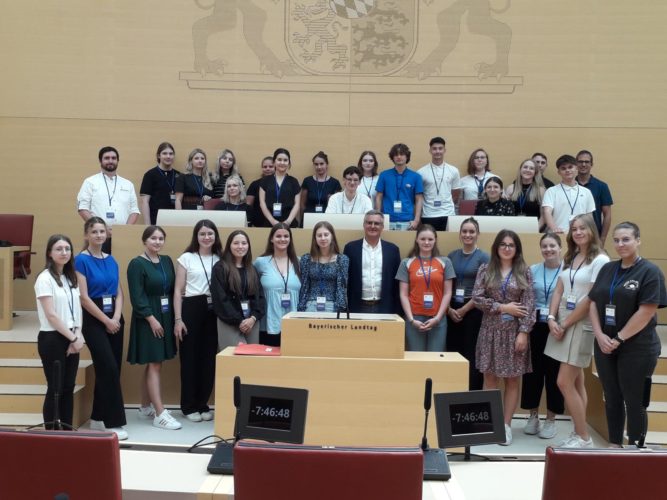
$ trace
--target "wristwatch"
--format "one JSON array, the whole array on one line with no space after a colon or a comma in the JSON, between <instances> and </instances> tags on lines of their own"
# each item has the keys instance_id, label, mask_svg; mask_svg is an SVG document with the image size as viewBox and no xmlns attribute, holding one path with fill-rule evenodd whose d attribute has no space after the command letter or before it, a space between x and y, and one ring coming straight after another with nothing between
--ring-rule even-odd
<instances>
[{"instance_id":1,"label":"wristwatch","mask_svg":"<svg viewBox=\"0 0 667 500\"><path fill-rule=\"evenodd\" d=\"M624 339L617 334L612 340L614 340L618 342L619 344L623 344L625 341L625 339Z\"/></svg>"},{"instance_id":2,"label":"wristwatch","mask_svg":"<svg viewBox=\"0 0 667 500\"><path fill-rule=\"evenodd\" d=\"M556 317L554 315L550 314L547 317L547 321L552 320L556 321Z\"/></svg>"}]
</instances>

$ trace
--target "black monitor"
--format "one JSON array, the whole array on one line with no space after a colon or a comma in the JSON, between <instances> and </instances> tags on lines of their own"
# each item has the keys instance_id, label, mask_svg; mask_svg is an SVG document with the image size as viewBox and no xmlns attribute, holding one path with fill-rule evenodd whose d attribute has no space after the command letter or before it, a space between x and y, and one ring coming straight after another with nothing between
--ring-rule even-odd
<instances>
[{"instance_id":1,"label":"black monitor","mask_svg":"<svg viewBox=\"0 0 667 500\"><path fill-rule=\"evenodd\" d=\"M505 442L505 435L503 409L500 390L480 390L463 392L434 394L438 442L440 448L446 448L488 444L495 444Z\"/></svg>"},{"instance_id":2,"label":"black monitor","mask_svg":"<svg viewBox=\"0 0 667 500\"><path fill-rule=\"evenodd\" d=\"M303 389L241 384L240 397L240 406L237 419L237 429L238 437L276 442L303 444L304 438L308 395L308 391Z\"/></svg>"}]
</instances>

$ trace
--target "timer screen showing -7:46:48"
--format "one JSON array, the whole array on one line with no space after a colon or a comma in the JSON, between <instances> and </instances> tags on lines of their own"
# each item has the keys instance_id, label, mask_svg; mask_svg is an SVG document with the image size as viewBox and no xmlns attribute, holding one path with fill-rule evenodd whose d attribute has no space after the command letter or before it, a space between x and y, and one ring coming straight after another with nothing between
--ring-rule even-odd
<instances>
[{"instance_id":1,"label":"timer screen showing -7:46:48","mask_svg":"<svg viewBox=\"0 0 667 500\"><path fill-rule=\"evenodd\" d=\"M291 427L293 408L293 401L286 399L259 397L250 397L250 409L248 419L248 425L254 427L289 431Z\"/></svg>"},{"instance_id":2,"label":"timer screen showing -7:46:48","mask_svg":"<svg viewBox=\"0 0 667 500\"><path fill-rule=\"evenodd\" d=\"M493 433L493 425L491 407L490 403L486 402L478 403L454 404L450 405L450 414L452 433L454 435L488 433Z\"/></svg>"}]
</instances>

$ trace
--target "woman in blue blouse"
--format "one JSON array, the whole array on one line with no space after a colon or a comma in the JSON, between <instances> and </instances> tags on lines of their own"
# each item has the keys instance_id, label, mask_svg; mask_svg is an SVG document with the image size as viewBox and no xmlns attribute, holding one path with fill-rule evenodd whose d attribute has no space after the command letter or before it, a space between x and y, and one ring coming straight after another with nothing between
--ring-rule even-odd
<instances>
[{"instance_id":1,"label":"woman in blue blouse","mask_svg":"<svg viewBox=\"0 0 667 500\"><path fill-rule=\"evenodd\" d=\"M273 346L280 346L281 320L283 315L296 310L301 286L299 262L294 247L290 227L287 223L279 222L272 227L264 254L257 259L254 264L259 276L264 292L267 310L266 315L260 326L260 343Z\"/></svg>"},{"instance_id":2,"label":"woman in blue blouse","mask_svg":"<svg viewBox=\"0 0 667 500\"><path fill-rule=\"evenodd\" d=\"M126 423L126 419L120 379L123 345L124 320L122 315L123 301L123 291L119 282L119 266L112 256L103 252L102 247L108 236L106 222L99 217L91 217L84 224L85 247L75 260L75 267L81 296L82 314L82 332L91 354L95 371L95 384L93 404L91 416L91 429L112 431L117 434L119 440L127 439L128 435L123 428Z\"/></svg>"},{"instance_id":3,"label":"woman in blue blouse","mask_svg":"<svg viewBox=\"0 0 667 500\"><path fill-rule=\"evenodd\" d=\"M340 253L334 229L329 222L321 221L316 224L313 229L310 253L303 255L300 260L301 278L302 284L299 296L298 311L319 312L325 311L329 312L347 310L347 283L349 263L349 258L345 255Z\"/></svg>"}]
</instances>

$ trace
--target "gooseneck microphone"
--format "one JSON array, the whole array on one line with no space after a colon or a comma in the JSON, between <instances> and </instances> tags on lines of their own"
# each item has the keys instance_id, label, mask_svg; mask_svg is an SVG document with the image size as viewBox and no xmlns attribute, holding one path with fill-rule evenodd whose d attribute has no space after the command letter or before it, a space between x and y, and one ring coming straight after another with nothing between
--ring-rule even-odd
<instances>
[{"instance_id":1,"label":"gooseneck microphone","mask_svg":"<svg viewBox=\"0 0 667 500\"><path fill-rule=\"evenodd\" d=\"M429 449L427 437L427 428L428 422L429 412L431 408L432 396L432 378L427 378L425 382L424 404L425 416L424 427L424 431L421 443L421 448L424 452Z\"/></svg>"},{"instance_id":2,"label":"gooseneck microphone","mask_svg":"<svg viewBox=\"0 0 667 500\"><path fill-rule=\"evenodd\" d=\"M240 438L238 431L238 424L241 402L241 380L239 376L235 376L233 380L233 403L235 407L234 437L234 441L237 442Z\"/></svg>"}]
</instances>

